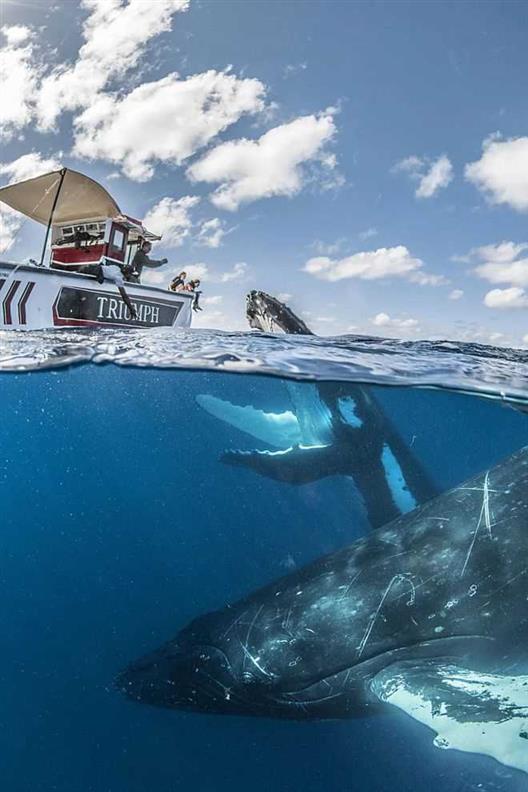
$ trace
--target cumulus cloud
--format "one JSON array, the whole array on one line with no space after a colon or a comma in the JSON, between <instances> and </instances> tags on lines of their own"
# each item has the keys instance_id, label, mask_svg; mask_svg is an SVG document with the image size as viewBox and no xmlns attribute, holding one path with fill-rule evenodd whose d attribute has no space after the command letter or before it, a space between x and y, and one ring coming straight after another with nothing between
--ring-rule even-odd
<instances>
[{"instance_id":1,"label":"cumulus cloud","mask_svg":"<svg viewBox=\"0 0 528 792\"><path fill-rule=\"evenodd\" d=\"M384 312L380 312L370 320L373 326L387 330L392 330L404 335L412 335L420 332L419 322L417 319L409 317L392 317L388 314Z\"/></svg>"},{"instance_id":2,"label":"cumulus cloud","mask_svg":"<svg viewBox=\"0 0 528 792\"><path fill-rule=\"evenodd\" d=\"M149 3L142 0L83 0L80 6L90 12L83 25L84 44L80 48L77 60L71 64L61 64L42 80L36 104L36 112L41 129L52 129L58 117L64 110L73 110L90 105L95 95L104 89L112 80L123 76L139 62L152 38L171 29L172 18L176 12L186 11L190 0L159 0Z\"/></svg>"},{"instance_id":3,"label":"cumulus cloud","mask_svg":"<svg viewBox=\"0 0 528 792\"><path fill-rule=\"evenodd\" d=\"M248 267L247 263L243 262L238 262L240 263L235 263L232 269L228 271L223 273L220 277L220 282L224 283L242 279L246 276Z\"/></svg>"},{"instance_id":4,"label":"cumulus cloud","mask_svg":"<svg viewBox=\"0 0 528 792\"><path fill-rule=\"evenodd\" d=\"M60 163L54 158L46 158L37 152L30 152L10 162L0 162L0 176L5 184L25 180L60 168ZM5 252L13 246L19 231L25 221L24 217L4 204L0 204L0 252Z\"/></svg>"},{"instance_id":5,"label":"cumulus cloud","mask_svg":"<svg viewBox=\"0 0 528 792\"><path fill-rule=\"evenodd\" d=\"M196 196L184 196L177 200L170 197L164 197L148 211L144 219L145 226L153 232L162 236L164 247L177 247L181 246L190 233L193 224L189 213L191 209L199 203L200 199Z\"/></svg>"},{"instance_id":6,"label":"cumulus cloud","mask_svg":"<svg viewBox=\"0 0 528 792\"><path fill-rule=\"evenodd\" d=\"M484 303L487 307L501 309L528 308L528 295L523 288L517 287L512 287L503 289L494 289L485 294Z\"/></svg>"},{"instance_id":7,"label":"cumulus cloud","mask_svg":"<svg viewBox=\"0 0 528 792\"><path fill-rule=\"evenodd\" d=\"M202 223L195 238L197 244L212 248L218 248L222 243L223 238L227 232L226 231L223 222L218 218L213 218Z\"/></svg>"},{"instance_id":8,"label":"cumulus cloud","mask_svg":"<svg viewBox=\"0 0 528 792\"><path fill-rule=\"evenodd\" d=\"M495 135L484 141L481 159L467 165L465 169L465 177L485 194L492 204L505 204L520 212L528 211L528 137L509 138L505 140Z\"/></svg>"},{"instance_id":9,"label":"cumulus cloud","mask_svg":"<svg viewBox=\"0 0 528 792\"><path fill-rule=\"evenodd\" d=\"M494 245L486 245L472 249L467 256L461 258L466 262L481 262L472 270L477 276L493 284L507 283L513 286L528 286L528 256L521 256L528 248L528 243L515 243L507 240Z\"/></svg>"},{"instance_id":10,"label":"cumulus cloud","mask_svg":"<svg viewBox=\"0 0 528 792\"><path fill-rule=\"evenodd\" d=\"M113 94L101 94L94 99L88 108L75 119L74 154L91 159L102 159L119 165L129 178L143 182L153 176L155 162L161 162L179 165L244 115L257 113L264 109L265 87L258 79L240 79L228 72L209 71L182 79L175 72L157 81L142 84L123 97Z\"/></svg>"},{"instance_id":11,"label":"cumulus cloud","mask_svg":"<svg viewBox=\"0 0 528 792\"><path fill-rule=\"evenodd\" d=\"M449 294L449 299L453 301L457 301L463 297L464 293L464 291L460 289L453 289Z\"/></svg>"},{"instance_id":12,"label":"cumulus cloud","mask_svg":"<svg viewBox=\"0 0 528 792\"><path fill-rule=\"evenodd\" d=\"M333 259L327 256L315 257L306 262L302 269L320 280L337 281L348 278L356 278L364 280L373 280L401 278L423 285L440 285L446 282L443 276L431 275L422 271L423 261L417 257L413 257L405 246L400 245L392 248L381 248L371 251L359 252L340 259Z\"/></svg>"},{"instance_id":13,"label":"cumulus cloud","mask_svg":"<svg viewBox=\"0 0 528 792\"><path fill-rule=\"evenodd\" d=\"M32 118L34 101L37 94L38 80L40 71L34 61L34 55L35 49L33 35L28 27L21 25L0 27L0 33L5 42L0 48L0 84L2 88L2 100L0 104L0 139L9 140L29 124Z\"/></svg>"},{"instance_id":14,"label":"cumulus cloud","mask_svg":"<svg viewBox=\"0 0 528 792\"><path fill-rule=\"evenodd\" d=\"M431 160L427 158L421 158L414 155L404 159L394 166L394 171L407 173L413 180L419 182L415 191L416 198L428 198L432 197L441 189L447 187L453 178L453 168L449 159L446 155L442 155L435 160Z\"/></svg>"},{"instance_id":15,"label":"cumulus cloud","mask_svg":"<svg viewBox=\"0 0 528 792\"><path fill-rule=\"evenodd\" d=\"M332 113L328 112L319 115L304 116L270 130L256 140L240 139L220 144L187 169L187 176L195 182L220 183L219 187L212 193L211 199L215 205L223 209L234 211L242 204L273 196L292 196L298 194L309 178L307 164L316 162L327 171L335 170L336 160L325 149L335 136L336 128Z\"/></svg>"}]
</instances>

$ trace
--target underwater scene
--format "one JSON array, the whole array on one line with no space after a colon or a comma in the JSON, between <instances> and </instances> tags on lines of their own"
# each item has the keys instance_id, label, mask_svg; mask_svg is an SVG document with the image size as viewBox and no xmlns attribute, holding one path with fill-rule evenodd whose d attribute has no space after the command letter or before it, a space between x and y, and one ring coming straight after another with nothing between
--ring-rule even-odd
<instances>
[{"instance_id":1,"label":"underwater scene","mask_svg":"<svg viewBox=\"0 0 528 792\"><path fill-rule=\"evenodd\" d=\"M2 513L0 585L0 772L2 788L14 792L277 791L340 792L347 790L525 790L528 784L528 463L527 368L524 353L477 346L371 340L275 337L261 333L79 333L37 333L0 340L2 406L0 472Z\"/></svg>"}]
</instances>

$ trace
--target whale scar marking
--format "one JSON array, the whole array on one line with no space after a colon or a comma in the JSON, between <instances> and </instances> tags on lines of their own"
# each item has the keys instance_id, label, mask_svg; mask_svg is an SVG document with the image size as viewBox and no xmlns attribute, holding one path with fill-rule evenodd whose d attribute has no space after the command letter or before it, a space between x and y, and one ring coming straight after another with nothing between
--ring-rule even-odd
<instances>
[{"instance_id":1,"label":"whale scar marking","mask_svg":"<svg viewBox=\"0 0 528 792\"><path fill-rule=\"evenodd\" d=\"M400 573L393 576L386 588L381 598L376 610L370 619L362 639L358 648L358 658L360 658L370 637L371 633L380 613L384 603L390 592L394 584L398 582L403 582L408 583L411 587L411 594L407 605L414 605L416 588L408 576L406 576Z\"/></svg>"},{"instance_id":2,"label":"whale scar marking","mask_svg":"<svg viewBox=\"0 0 528 792\"><path fill-rule=\"evenodd\" d=\"M255 661L248 649L251 634L254 627L256 621L264 607L264 602L258 609L255 614L250 624L246 635L245 644L240 641L242 647L244 651L243 669L245 669L245 665L246 657L248 657L258 666Z\"/></svg>"},{"instance_id":3,"label":"whale scar marking","mask_svg":"<svg viewBox=\"0 0 528 792\"><path fill-rule=\"evenodd\" d=\"M490 511L490 492L496 492L498 491L489 489L489 470L485 475L482 489L480 488L459 488L470 490L479 491L483 493L481 510L479 516L465 560L461 571L460 578L464 575L472 553L481 527L483 523L488 533L489 538L493 539L491 518Z\"/></svg>"},{"instance_id":4,"label":"whale scar marking","mask_svg":"<svg viewBox=\"0 0 528 792\"><path fill-rule=\"evenodd\" d=\"M240 641L239 641L242 649L244 653L244 657L249 659L262 674L269 678L273 678L275 675L267 671L260 665L257 659L251 653L245 645Z\"/></svg>"}]
</instances>

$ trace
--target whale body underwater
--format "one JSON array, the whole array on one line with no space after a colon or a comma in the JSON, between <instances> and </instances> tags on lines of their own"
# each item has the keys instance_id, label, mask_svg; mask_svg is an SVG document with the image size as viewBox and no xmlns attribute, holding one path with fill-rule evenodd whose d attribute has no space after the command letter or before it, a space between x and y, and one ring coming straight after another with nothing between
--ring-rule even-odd
<instances>
[{"instance_id":1,"label":"whale body underwater","mask_svg":"<svg viewBox=\"0 0 528 792\"><path fill-rule=\"evenodd\" d=\"M117 687L133 700L160 707L200 712L304 720L357 717L400 709L437 733L435 745L489 755L504 764L528 772L528 449L523 449L503 462L342 549L264 587L240 601L196 619L164 645L129 666L116 680Z\"/></svg>"},{"instance_id":2,"label":"whale body underwater","mask_svg":"<svg viewBox=\"0 0 528 792\"><path fill-rule=\"evenodd\" d=\"M428 473L393 425L370 390L361 386L338 382L298 383L288 380L286 388L291 408L279 413L266 412L251 405L236 405L210 394L199 394L195 401L209 414L270 447L265 449L248 451L227 450L221 457L222 461L233 466L248 468L263 476L294 485L306 484L329 476L340 475L351 479L364 505L370 527L377 528L438 494L438 490ZM246 313L251 327L266 332L280 331L297 335L313 335L305 323L285 305L272 296L260 291L248 293Z\"/></svg>"}]
</instances>

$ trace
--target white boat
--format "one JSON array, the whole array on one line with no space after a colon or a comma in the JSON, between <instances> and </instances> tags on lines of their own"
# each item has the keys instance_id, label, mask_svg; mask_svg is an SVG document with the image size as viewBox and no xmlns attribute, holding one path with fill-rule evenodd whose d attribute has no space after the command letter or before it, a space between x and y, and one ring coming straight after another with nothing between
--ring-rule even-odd
<instances>
[{"instance_id":1,"label":"white boat","mask_svg":"<svg viewBox=\"0 0 528 792\"><path fill-rule=\"evenodd\" d=\"M106 189L88 176L66 168L0 188L0 201L29 218L47 227L40 261L21 264L0 261L0 329L30 330L79 327L131 327L140 328L163 327L185 328L190 326L196 294L189 292L176 292L127 280L127 273L138 245L144 240L152 241L162 238L146 230L142 222L124 214ZM121 291L112 278L104 277L101 265L117 265L126 276ZM46 251L51 233L50 255ZM131 312L125 301L126 297L133 308Z\"/></svg>"}]
</instances>

